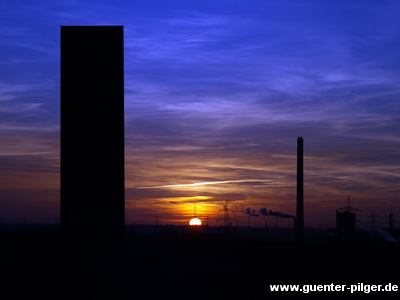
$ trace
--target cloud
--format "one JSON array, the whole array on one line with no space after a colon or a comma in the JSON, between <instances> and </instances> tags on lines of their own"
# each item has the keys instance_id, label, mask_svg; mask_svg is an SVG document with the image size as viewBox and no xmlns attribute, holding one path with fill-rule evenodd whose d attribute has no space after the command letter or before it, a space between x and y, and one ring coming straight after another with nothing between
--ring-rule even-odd
<instances>
[{"instance_id":1,"label":"cloud","mask_svg":"<svg viewBox=\"0 0 400 300\"><path fill-rule=\"evenodd\" d=\"M22 95L35 90L39 87L39 85L31 84L15 84L4 82L0 82L0 103L6 101L14 100Z\"/></svg>"},{"instance_id":2,"label":"cloud","mask_svg":"<svg viewBox=\"0 0 400 300\"><path fill-rule=\"evenodd\" d=\"M174 71L179 68L187 68L192 65L200 66L205 63L219 63L221 56L217 52L213 52L212 48L219 45L228 36L232 35L232 25L234 21L227 17L218 15L202 14L187 12L179 12L179 17L174 17L170 18L164 17L158 19L150 18L151 19L138 18L139 22L133 27L128 29L125 43L127 50L127 61L134 64L146 63L147 66L153 67L155 62L161 70L166 67L172 67ZM148 21L152 22L152 30L148 31ZM139 29L145 26L145 30Z\"/></svg>"},{"instance_id":3,"label":"cloud","mask_svg":"<svg viewBox=\"0 0 400 300\"><path fill-rule=\"evenodd\" d=\"M207 185L223 184L242 183L249 183L266 182L270 182L270 180L226 180L222 181L202 182L184 184L180 184L164 185L160 186L144 187L139 187L139 189L149 189L168 188L180 188L191 187Z\"/></svg>"}]
</instances>

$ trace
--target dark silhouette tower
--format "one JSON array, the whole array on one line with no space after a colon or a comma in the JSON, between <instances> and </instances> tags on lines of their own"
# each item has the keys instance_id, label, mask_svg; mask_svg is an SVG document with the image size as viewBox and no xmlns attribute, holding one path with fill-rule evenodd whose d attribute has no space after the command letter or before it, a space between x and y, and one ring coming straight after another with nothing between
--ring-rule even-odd
<instances>
[{"instance_id":1,"label":"dark silhouette tower","mask_svg":"<svg viewBox=\"0 0 400 300\"><path fill-rule=\"evenodd\" d=\"M303 241L304 237L304 201L303 178L303 155L304 157L303 148L303 138L298 136L297 143L297 191L296 224L296 237L297 241Z\"/></svg>"},{"instance_id":2,"label":"dark silhouette tower","mask_svg":"<svg viewBox=\"0 0 400 300\"><path fill-rule=\"evenodd\" d=\"M66 236L80 238L99 238L103 239L116 238L122 238L124 233L124 103L123 26L61 26L61 215L60 224L62 233Z\"/></svg>"},{"instance_id":3,"label":"dark silhouette tower","mask_svg":"<svg viewBox=\"0 0 400 300\"><path fill-rule=\"evenodd\" d=\"M342 208L337 209L336 214L336 232L341 242L347 244L351 243L354 237L355 232L356 228L356 212L361 210L351 207L350 202L350 195L348 195L347 206Z\"/></svg>"},{"instance_id":4,"label":"dark silhouette tower","mask_svg":"<svg viewBox=\"0 0 400 300\"><path fill-rule=\"evenodd\" d=\"M394 228L394 223L393 214L391 211L389 214L389 232L393 232Z\"/></svg>"}]
</instances>

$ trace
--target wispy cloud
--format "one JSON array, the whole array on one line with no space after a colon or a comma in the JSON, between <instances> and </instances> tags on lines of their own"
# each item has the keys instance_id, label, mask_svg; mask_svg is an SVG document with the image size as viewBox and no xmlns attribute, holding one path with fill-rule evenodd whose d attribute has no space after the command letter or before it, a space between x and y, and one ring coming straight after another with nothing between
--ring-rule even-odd
<instances>
[{"instance_id":1,"label":"wispy cloud","mask_svg":"<svg viewBox=\"0 0 400 300\"><path fill-rule=\"evenodd\" d=\"M238 183L257 183L261 182L265 183L267 182L271 182L271 180L226 180L222 181L202 182L184 184L180 184L164 185L160 186L144 187L139 187L139 189L149 189L168 188L178 188L193 187L207 185L227 184Z\"/></svg>"},{"instance_id":2,"label":"wispy cloud","mask_svg":"<svg viewBox=\"0 0 400 300\"><path fill-rule=\"evenodd\" d=\"M181 12L179 17L152 19L152 30L149 31L147 25L148 20L139 18L144 23L138 23L127 31L126 41L127 55L128 62L137 64L143 62L149 64L156 63L161 63L160 67L175 65L175 68L184 66L218 63L222 57L218 52L213 52L212 48L219 45L225 40L226 36L232 35L232 24L235 21L226 16ZM144 26L147 30L139 30Z\"/></svg>"},{"instance_id":3,"label":"wispy cloud","mask_svg":"<svg viewBox=\"0 0 400 300\"><path fill-rule=\"evenodd\" d=\"M39 85L37 84L15 84L3 82L0 82L0 102L12 100L19 97L20 96L29 92L31 92L39 87Z\"/></svg>"}]
</instances>

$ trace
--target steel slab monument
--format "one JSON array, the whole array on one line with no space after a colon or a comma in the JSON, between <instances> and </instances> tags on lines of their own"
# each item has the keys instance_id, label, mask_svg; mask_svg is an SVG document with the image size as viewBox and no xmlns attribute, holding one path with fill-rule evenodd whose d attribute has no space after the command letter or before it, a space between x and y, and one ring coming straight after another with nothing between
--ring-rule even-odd
<instances>
[{"instance_id":1,"label":"steel slab monument","mask_svg":"<svg viewBox=\"0 0 400 300\"><path fill-rule=\"evenodd\" d=\"M61 26L61 215L60 224L62 234L66 236L85 238L121 238L124 233L124 83L123 26Z\"/></svg>"}]
</instances>

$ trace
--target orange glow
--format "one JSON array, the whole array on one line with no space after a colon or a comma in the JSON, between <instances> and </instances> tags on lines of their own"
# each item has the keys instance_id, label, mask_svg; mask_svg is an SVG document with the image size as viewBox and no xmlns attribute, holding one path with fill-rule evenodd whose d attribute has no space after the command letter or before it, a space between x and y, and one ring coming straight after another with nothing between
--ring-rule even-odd
<instances>
[{"instance_id":1,"label":"orange glow","mask_svg":"<svg viewBox=\"0 0 400 300\"><path fill-rule=\"evenodd\" d=\"M201 220L197 218L192 218L189 223L190 226L198 226L202 224Z\"/></svg>"}]
</instances>

